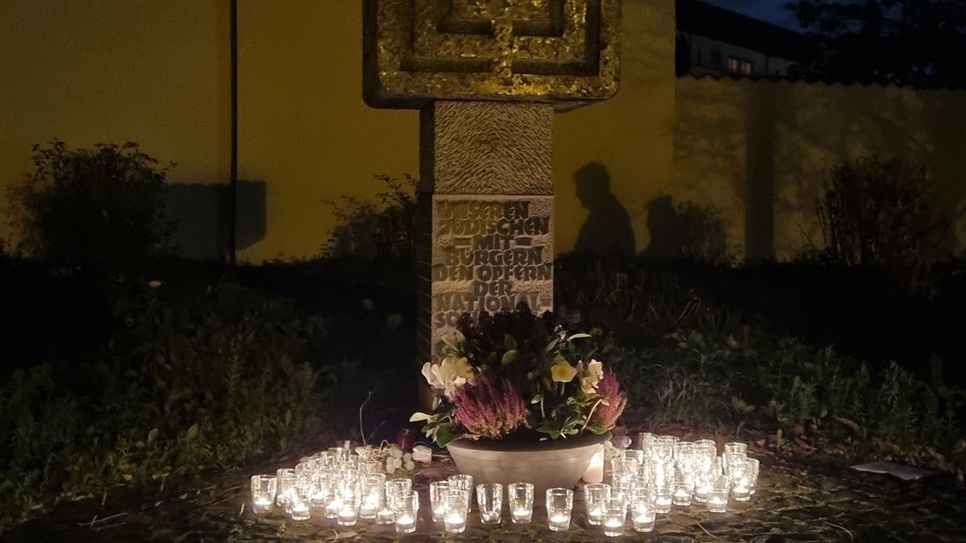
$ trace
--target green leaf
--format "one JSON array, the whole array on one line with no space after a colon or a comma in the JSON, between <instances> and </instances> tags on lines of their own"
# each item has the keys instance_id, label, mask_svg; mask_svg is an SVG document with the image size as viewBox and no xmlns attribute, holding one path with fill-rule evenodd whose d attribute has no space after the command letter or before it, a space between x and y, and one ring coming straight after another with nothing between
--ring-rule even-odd
<instances>
[{"instance_id":1,"label":"green leaf","mask_svg":"<svg viewBox=\"0 0 966 543\"><path fill-rule=\"evenodd\" d=\"M571 341L575 339L577 339L592 338L593 336L589 334L585 333L575 333L567 338L567 341Z\"/></svg>"},{"instance_id":2,"label":"green leaf","mask_svg":"<svg viewBox=\"0 0 966 543\"><path fill-rule=\"evenodd\" d=\"M446 423L438 425L435 434L435 441L440 447L444 447L449 443L459 437L450 424Z\"/></svg>"},{"instance_id":3,"label":"green leaf","mask_svg":"<svg viewBox=\"0 0 966 543\"><path fill-rule=\"evenodd\" d=\"M188 429L185 435L185 439L191 441L189 440L194 440L197 436L199 432L199 427L197 423L195 423Z\"/></svg>"},{"instance_id":4,"label":"green leaf","mask_svg":"<svg viewBox=\"0 0 966 543\"><path fill-rule=\"evenodd\" d=\"M159 434L159 429L155 428L148 433L147 438L147 444L149 445L155 442L156 441Z\"/></svg>"},{"instance_id":5,"label":"green leaf","mask_svg":"<svg viewBox=\"0 0 966 543\"><path fill-rule=\"evenodd\" d=\"M517 352L514 348L505 352L503 356L501 361L503 365L511 364L515 360L517 356Z\"/></svg>"},{"instance_id":6,"label":"green leaf","mask_svg":"<svg viewBox=\"0 0 966 543\"><path fill-rule=\"evenodd\" d=\"M512 350L516 350L518 347L517 343L514 337L509 334L505 334L504 339L504 345L508 351Z\"/></svg>"},{"instance_id":7,"label":"green leaf","mask_svg":"<svg viewBox=\"0 0 966 543\"><path fill-rule=\"evenodd\" d=\"M409 422L415 422L428 421L433 419L432 415L420 412L416 412L410 416Z\"/></svg>"}]
</instances>

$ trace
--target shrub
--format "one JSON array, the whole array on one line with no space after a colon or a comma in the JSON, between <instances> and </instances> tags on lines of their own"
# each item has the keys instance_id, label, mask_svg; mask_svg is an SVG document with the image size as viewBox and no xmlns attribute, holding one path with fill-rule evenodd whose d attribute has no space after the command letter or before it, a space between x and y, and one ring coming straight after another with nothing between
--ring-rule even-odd
<instances>
[{"instance_id":1,"label":"shrub","mask_svg":"<svg viewBox=\"0 0 966 543\"><path fill-rule=\"evenodd\" d=\"M322 391L332 379L326 374L324 379L306 362L307 346L322 334L321 322L302 317L285 303L260 299L233 285L221 284L193 303L165 301L163 287L146 290L118 309L123 326L103 351L73 363L46 363L16 372L0 391L0 469L5 475L0 487L0 529L34 510L67 498L108 491L113 486L127 482L138 483L196 471L205 466L235 466L257 455L283 450L296 440L321 433Z\"/></svg>"},{"instance_id":2,"label":"shrub","mask_svg":"<svg viewBox=\"0 0 966 543\"><path fill-rule=\"evenodd\" d=\"M809 251L827 262L845 266L860 266L912 270L935 262L941 255L942 244L946 242L947 226L933 211L934 197L933 183L923 166L911 164L898 158L884 159L876 157L866 157L838 165L830 171L822 186L822 192L817 201L816 208L823 244L821 248L810 247Z\"/></svg>"},{"instance_id":3,"label":"shrub","mask_svg":"<svg viewBox=\"0 0 966 543\"><path fill-rule=\"evenodd\" d=\"M817 349L787 337L776 338L750 328L742 334L729 335L691 331L672 334L659 346L631 350L612 341L604 341L602 357L606 358L625 386L632 409L628 412L630 419L651 424L682 423L694 426L749 424L775 433L779 445L791 436L843 445L856 454L871 453L912 461L935 450L947 454L955 449L964 437L961 418L966 403L966 393L942 383L941 363L934 361L931 382L919 380L894 362L878 371L871 369L865 362L841 355L831 348Z\"/></svg>"},{"instance_id":4,"label":"shrub","mask_svg":"<svg viewBox=\"0 0 966 543\"><path fill-rule=\"evenodd\" d=\"M172 232L172 224L164 219L162 196L168 167L158 167L158 161L142 152L138 144L129 142L122 145L98 144L91 149L68 149L63 141L55 140L46 145L34 145L33 152L34 172L27 177L27 182L13 197L22 204L22 226L28 252L57 266L88 268L111 271L124 271L141 264L144 258L165 249Z\"/></svg>"},{"instance_id":5,"label":"shrub","mask_svg":"<svg viewBox=\"0 0 966 543\"><path fill-rule=\"evenodd\" d=\"M400 179L385 175L377 175L376 179L386 186L386 190L378 194L375 201L347 196L334 200L324 200L340 223L322 249L322 258L334 258L350 256L368 259L387 256L411 258L416 238L416 200L414 194L416 182L409 174Z\"/></svg>"}]
</instances>

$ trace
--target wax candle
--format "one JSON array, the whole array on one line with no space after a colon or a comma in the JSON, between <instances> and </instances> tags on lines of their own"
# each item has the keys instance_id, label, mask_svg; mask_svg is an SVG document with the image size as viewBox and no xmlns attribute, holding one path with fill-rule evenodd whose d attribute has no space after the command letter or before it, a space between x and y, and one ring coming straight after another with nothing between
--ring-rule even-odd
<instances>
[{"instance_id":1,"label":"wax candle","mask_svg":"<svg viewBox=\"0 0 966 543\"><path fill-rule=\"evenodd\" d=\"M680 506L690 506L691 500L691 496L690 486L686 485L678 485L675 490L673 497L673 504Z\"/></svg>"},{"instance_id":2,"label":"wax candle","mask_svg":"<svg viewBox=\"0 0 966 543\"><path fill-rule=\"evenodd\" d=\"M653 510L643 509L633 511L632 515L632 519L635 531L644 533L653 531L655 523L655 518L656 516Z\"/></svg>"},{"instance_id":3,"label":"wax candle","mask_svg":"<svg viewBox=\"0 0 966 543\"><path fill-rule=\"evenodd\" d=\"M582 478L585 483L601 483L603 479L604 456L602 451L598 451L593 456Z\"/></svg>"},{"instance_id":4,"label":"wax candle","mask_svg":"<svg viewBox=\"0 0 966 543\"><path fill-rule=\"evenodd\" d=\"M727 507L727 497L713 492L708 496L707 500L708 508L710 512L722 513L726 511Z\"/></svg>"},{"instance_id":5,"label":"wax candle","mask_svg":"<svg viewBox=\"0 0 966 543\"><path fill-rule=\"evenodd\" d=\"M296 521L307 520L309 519L311 515L309 505L305 502L301 501L297 501L292 504L290 513L291 519Z\"/></svg>"},{"instance_id":6,"label":"wax candle","mask_svg":"<svg viewBox=\"0 0 966 543\"><path fill-rule=\"evenodd\" d=\"M253 512L256 514L266 514L271 512L275 501L271 498L266 496L260 496L254 499L253 506Z\"/></svg>"},{"instance_id":7,"label":"wax candle","mask_svg":"<svg viewBox=\"0 0 966 543\"><path fill-rule=\"evenodd\" d=\"M358 512L354 509L350 507L345 507L338 511L338 524L342 526L354 526L357 522L358 516Z\"/></svg>"},{"instance_id":8,"label":"wax candle","mask_svg":"<svg viewBox=\"0 0 966 543\"><path fill-rule=\"evenodd\" d=\"M532 518L532 509L522 508L517 508L512 511L512 519L513 523L522 524L531 522Z\"/></svg>"},{"instance_id":9,"label":"wax candle","mask_svg":"<svg viewBox=\"0 0 966 543\"><path fill-rule=\"evenodd\" d=\"M392 511L386 507L382 507L378 512L376 518L376 523L383 525L394 524L394 515Z\"/></svg>"},{"instance_id":10,"label":"wax candle","mask_svg":"<svg viewBox=\"0 0 966 543\"><path fill-rule=\"evenodd\" d=\"M569 530L570 516L562 513L555 513L549 517L549 529L553 531L565 531Z\"/></svg>"},{"instance_id":11,"label":"wax candle","mask_svg":"<svg viewBox=\"0 0 966 543\"><path fill-rule=\"evenodd\" d=\"M599 507L591 507L588 511L588 520L591 525L597 525L601 524L602 512L601 508Z\"/></svg>"},{"instance_id":12,"label":"wax candle","mask_svg":"<svg viewBox=\"0 0 966 543\"><path fill-rule=\"evenodd\" d=\"M604 533L606 536L613 537L623 535L623 530L624 524L622 520L614 518L608 518L603 522L604 528Z\"/></svg>"},{"instance_id":13,"label":"wax candle","mask_svg":"<svg viewBox=\"0 0 966 543\"><path fill-rule=\"evenodd\" d=\"M737 485L732 488L732 492L736 501L743 502L750 500L751 492L746 480L743 485L741 481L735 484Z\"/></svg>"},{"instance_id":14,"label":"wax candle","mask_svg":"<svg viewBox=\"0 0 966 543\"><path fill-rule=\"evenodd\" d=\"M396 533L413 533L415 530L415 516L409 513L404 513L397 516L395 520Z\"/></svg>"},{"instance_id":15,"label":"wax candle","mask_svg":"<svg viewBox=\"0 0 966 543\"><path fill-rule=\"evenodd\" d=\"M670 492L660 492L655 496L654 501L654 506L655 512L664 514L670 512L671 507L672 503L672 498Z\"/></svg>"},{"instance_id":16,"label":"wax candle","mask_svg":"<svg viewBox=\"0 0 966 543\"><path fill-rule=\"evenodd\" d=\"M461 533L465 530L466 520L465 513L457 510L449 510L444 517L444 525L446 533Z\"/></svg>"}]
</instances>

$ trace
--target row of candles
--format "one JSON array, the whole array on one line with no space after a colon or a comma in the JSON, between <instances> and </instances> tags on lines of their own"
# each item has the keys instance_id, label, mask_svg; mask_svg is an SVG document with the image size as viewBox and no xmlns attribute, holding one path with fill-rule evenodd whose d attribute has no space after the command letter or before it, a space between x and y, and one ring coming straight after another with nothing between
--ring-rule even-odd
<instances>
[{"instance_id":1,"label":"row of candles","mask_svg":"<svg viewBox=\"0 0 966 543\"><path fill-rule=\"evenodd\" d=\"M673 506L688 507L694 502L704 503L710 512L726 512L730 498L746 502L754 493L759 464L757 460L747 457L747 446L742 443L727 443L719 457L715 441L684 442L675 437L641 434L639 448L617 451L610 460L611 474L610 483L594 482L583 486L588 524L602 527L606 536L623 535L628 515L636 532L653 531L657 514L668 513ZM280 469L275 473L251 476L252 511L257 515L265 515L280 507L295 521L319 517L335 520L340 526L354 526L360 518L372 520L379 524L394 525L397 532L403 534L415 532L420 497L409 478L388 479L381 471L382 463L352 454L346 445L302 459L294 469ZM446 533L463 533L470 507L475 500L483 526L501 524L505 495L512 523L524 524L532 522L535 486L524 481L508 484L474 484L472 475L458 474L429 484L433 522L442 523ZM570 528L575 492L568 488L550 488L544 495L549 530L566 531Z\"/></svg>"}]
</instances>

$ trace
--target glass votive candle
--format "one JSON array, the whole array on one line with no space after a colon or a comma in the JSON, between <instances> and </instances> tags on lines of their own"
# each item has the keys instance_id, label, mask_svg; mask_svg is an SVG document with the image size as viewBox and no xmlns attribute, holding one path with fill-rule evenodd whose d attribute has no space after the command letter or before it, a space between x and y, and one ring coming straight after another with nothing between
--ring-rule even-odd
<instances>
[{"instance_id":1,"label":"glass votive candle","mask_svg":"<svg viewBox=\"0 0 966 543\"><path fill-rule=\"evenodd\" d=\"M727 476L720 476L712 483L711 488L707 495L706 503L709 511L715 513L721 513L726 512L728 503L729 493L729 480Z\"/></svg>"},{"instance_id":2,"label":"glass votive candle","mask_svg":"<svg viewBox=\"0 0 966 543\"><path fill-rule=\"evenodd\" d=\"M469 493L467 490L451 488L447 494L446 500L446 508L444 516L444 528L446 533L456 534L463 533L465 530L469 506Z\"/></svg>"},{"instance_id":3,"label":"glass votive candle","mask_svg":"<svg viewBox=\"0 0 966 543\"><path fill-rule=\"evenodd\" d=\"M365 519L373 519L377 517L378 512L383 505L385 488L385 475L377 473L368 475L363 479L362 486L362 497L359 512L359 517Z\"/></svg>"},{"instance_id":4,"label":"glass votive candle","mask_svg":"<svg viewBox=\"0 0 966 543\"><path fill-rule=\"evenodd\" d=\"M630 513L635 531L644 533L653 531L656 518L656 514L652 505L649 491L645 488L636 488L631 494Z\"/></svg>"},{"instance_id":5,"label":"glass votive candle","mask_svg":"<svg viewBox=\"0 0 966 543\"><path fill-rule=\"evenodd\" d=\"M547 490L545 495L549 529L552 531L568 531L570 524L572 513L574 494L571 489L561 488L552 488Z\"/></svg>"},{"instance_id":6,"label":"glass votive candle","mask_svg":"<svg viewBox=\"0 0 966 543\"><path fill-rule=\"evenodd\" d=\"M418 502L418 494L414 493L409 498L403 497L398 502L396 507L393 512L396 532L402 534L414 533L416 527L417 509L415 506Z\"/></svg>"},{"instance_id":7,"label":"glass votive candle","mask_svg":"<svg viewBox=\"0 0 966 543\"><path fill-rule=\"evenodd\" d=\"M398 478L386 480L384 486L384 498L381 509L377 513L376 520L377 524L387 525L395 523L395 517L394 510L396 502L402 497L411 495L412 491L412 480L407 478Z\"/></svg>"},{"instance_id":8,"label":"glass votive candle","mask_svg":"<svg viewBox=\"0 0 966 543\"><path fill-rule=\"evenodd\" d=\"M356 525L358 519L361 502L361 494L358 490L358 485L353 485L357 488L347 489L340 495L341 506L338 510L337 515L337 523L341 526L352 526Z\"/></svg>"},{"instance_id":9,"label":"glass votive candle","mask_svg":"<svg viewBox=\"0 0 966 543\"><path fill-rule=\"evenodd\" d=\"M264 474L262 475L253 475L250 480L252 504L252 512L256 515L265 515L271 513L276 498L277 486L277 477L273 475Z\"/></svg>"},{"instance_id":10,"label":"glass votive candle","mask_svg":"<svg viewBox=\"0 0 966 543\"><path fill-rule=\"evenodd\" d=\"M451 489L460 489L468 492L468 496L471 504L473 502L474 480L472 475L462 474L456 474L448 477L447 480L449 483Z\"/></svg>"},{"instance_id":11,"label":"glass votive candle","mask_svg":"<svg viewBox=\"0 0 966 543\"><path fill-rule=\"evenodd\" d=\"M276 504L287 512L289 509L289 504L297 498L297 478L294 468L281 468L276 471L277 487Z\"/></svg>"},{"instance_id":12,"label":"glass votive candle","mask_svg":"<svg viewBox=\"0 0 966 543\"><path fill-rule=\"evenodd\" d=\"M616 537L623 535L626 516L626 505L624 499L620 498L608 498L603 505L603 529L605 536Z\"/></svg>"},{"instance_id":13,"label":"glass votive candle","mask_svg":"<svg viewBox=\"0 0 966 543\"><path fill-rule=\"evenodd\" d=\"M584 486L584 496L588 521L589 525L600 525L602 521L604 509L604 502L610 498L611 490L610 485L602 483L588 484Z\"/></svg>"},{"instance_id":14,"label":"glass votive candle","mask_svg":"<svg viewBox=\"0 0 966 543\"><path fill-rule=\"evenodd\" d=\"M651 486L652 505L656 513L661 514L665 514L671 511L673 500L673 487L670 485Z\"/></svg>"},{"instance_id":15,"label":"glass votive candle","mask_svg":"<svg viewBox=\"0 0 966 543\"><path fill-rule=\"evenodd\" d=\"M692 495L694 486L692 482L684 480L686 481L680 481L675 483L672 501L673 505L678 506L687 507L691 505Z\"/></svg>"},{"instance_id":16,"label":"glass votive candle","mask_svg":"<svg viewBox=\"0 0 966 543\"><path fill-rule=\"evenodd\" d=\"M520 482L507 484L507 494L508 502L511 513L511 519L514 524L523 524L530 523L532 519L534 495L534 486L529 483Z\"/></svg>"},{"instance_id":17,"label":"glass votive candle","mask_svg":"<svg viewBox=\"0 0 966 543\"><path fill-rule=\"evenodd\" d=\"M747 467L749 474L750 483L749 484L750 490L750 494L753 495L755 494L756 487L760 469L760 463L758 459L752 458L747 458Z\"/></svg>"},{"instance_id":18,"label":"glass votive candle","mask_svg":"<svg viewBox=\"0 0 966 543\"><path fill-rule=\"evenodd\" d=\"M495 483L497 484L480 484L476 486L476 496L482 525L495 525L500 524L501 518L503 499L503 484Z\"/></svg>"},{"instance_id":19,"label":"glass votive candle","mask_svg":"<svg viewBox=\"0 0 966 543\"><path fill-rule=\"evenodd\" d=\"M729 442L724 445L724 451L722 456L723 460L723 468L724 474L730 476L733 467L740 463L744 462L747 456L747 444L739 442Z\"/></svg>"},{"instance_id":20,"label":"glass votive candle","mask_svg":"<svg viewBox=\"0 0 966 543\"><path fill-rule=\"evenodd\" d=\"M432 517L434 522L442 522L445 516L446 504L446 497L450 488L448 480L436 481L430 483L430 500L432 511Z\"/></svg>"},{"instance_id":21,"label":"glass votive candle","mask_svg":"<svg viewBox=\"0 0 966 543\"><path fill-rule=\"evenodd\" d=\"M297 498L291 502L289 512L290 516L293 521L303 521L311 518L311 511L310 504L307 502Z\"/></svg>"}]
</instances>

